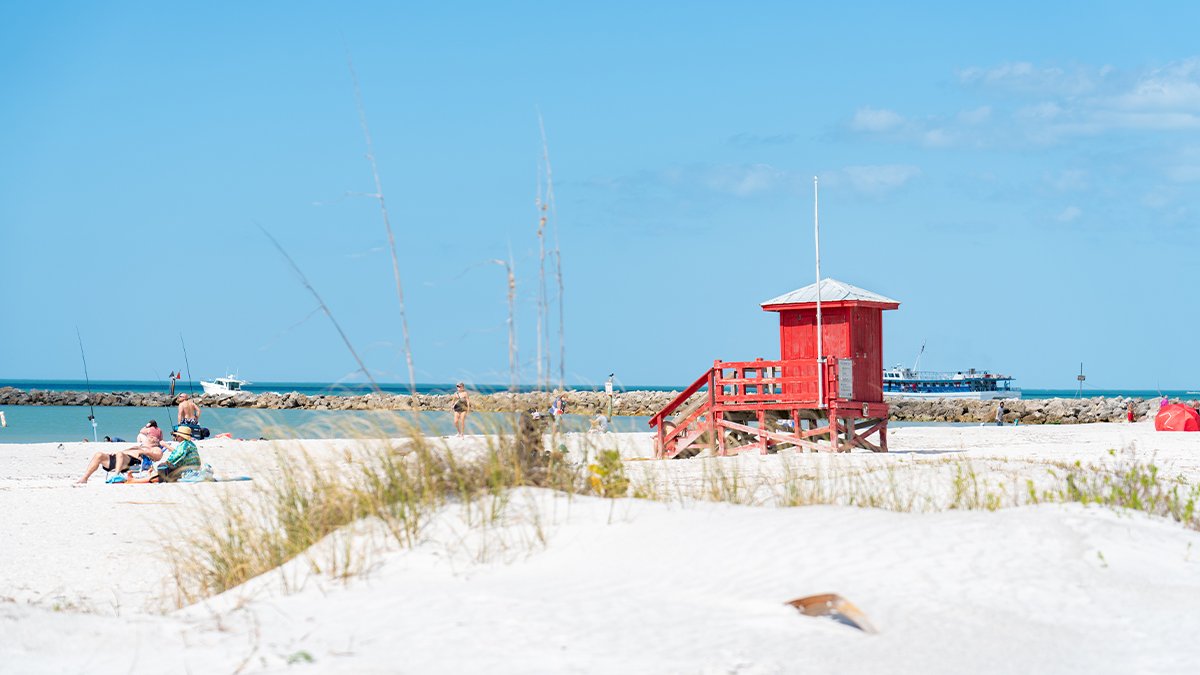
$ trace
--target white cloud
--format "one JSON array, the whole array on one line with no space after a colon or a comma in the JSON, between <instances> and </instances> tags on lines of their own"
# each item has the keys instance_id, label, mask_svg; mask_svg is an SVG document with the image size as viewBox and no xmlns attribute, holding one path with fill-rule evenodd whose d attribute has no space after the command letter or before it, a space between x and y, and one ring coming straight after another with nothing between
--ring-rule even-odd
<instances>
[{"instance_id":1,"label":"white cloud","mask_svg":"<svg viewBox=\"0 0 1200 675\"><path fill-rule=\"evenodd\" d=\"M1031 120L1053 120L1059 117L1063 112L1063 108L1056 103L1052 102L1044 102L1037 104L1019 108L1016 113L1016 117Z\"/></svg>"},{"instance_id":2,"label":"white cloud","mask_svg":"<svg viewBox=\"0 0 1200 675\"><path fill-rule=\"evenodd\" d=\"M1072 222L1078 219L1083 213L1079 207L1071 205L1066 208L1055 217L1057 221L1067 223Z\"/></svg>"},{"instance_id":3,"label":"white cloud","mask_svg":"<svg viewBox=\"0 0 1200 675\"><path fill-rule=\"evenodd\" d=\"M732 144L745 147L764 146L775 146L793 143L798 137L794 134L780 133L763 135L747 132L742 132L730 137L729 142Z\"/></svg>"},{"instance_id":4,"label":"white cloud","mask_svg":"<svg viewBox=\"0 0 1200 675\"><path fill-rule=\"evenodd\" d=\"M961 111L957 116L959 121L968 125L976 125L984 123L990 119L992 112L992 108L986 105L975 109L966 111Z\"/></svg>"},{"instance_id":5,"label":"white cloud","mask_svg":"<svg viewBox=\"0 0 1200 675\"><path fill-rule=\"evenodd\" d=\"M858 192L871 195L877 195L900 188L921 174L919 167L908 165L856 165L847 167L824 175L824 179L834 185L846 185Z\"/></svg>"},{"instance_id":6,"label":"white cloud","mask_svg":"<svg viewBox=\"0 0 1200 675\"><path fill-rule=\"evenodd\" d=\"M850 123L850 128L856 131L872 133L881 133L896 130L904 125L904 118L896 112L885 109L876 109L868 107L858 109Z\"/></svg>"},{"instance_id":7,"label":"white cloud","mask_svg":"<svg viewBox=\"0 0 1200 675\"><path fill-rule=\"evenodd\" d=\"M1082 170L1072 169L1060 171L1056 174L1044 176L1044 182L1052 188L1060 192L1069 192L1086 190L1089 186L1086 172Z\"/></svg>"},{"instance_id":8,"label":"white cloud","mask_svg":"<svg viewBox=\"0 0 1200 675\"><path fill-rule=\"evenodd\" d=\"M1031 136L1038 140L1053 140L1065 135L1095 135L1115 130L1137 130L1171 132L1200 129L1200 58L1188 58L1156 69L1120 72L1110 66L1089 69L1080 67L1070 71L1054 68L1037 68L1029 64L1010 64L987 70L975 68L960 72L960 81L971 84L994 85L1019 92L1032 92L1042 96L1052 94L1054 98L1018 108L1013 118L1025 125ZM1019 81L1028 86L1008 86Z\"/></svg>"},{"instance_id":9,"label":"white cloud","mask_svg":"<svg viewBox=\"0 0 1200 675\"><path fill-rule=\"evenodd\" d=\"M969 67L958 72L959 79L963 84L997 88L1021 92L1046 92L1061 95L1076 96L1094 90L1111 72L1110 68L1091 69L1082 67L1067 69L1055 66L1040 67L1028 62L1012 62L989 68Z\"/></svg>"},{"instance_id":10,"label":"white cloud","mask_svg":"<svg viewBox=\"0 0 1200 675\"><path fill-rule=\"evenodd\" d=\"M711 190L745 197L772 191L792 185L798 178L792 173L764 163L748 165L727 165L708 168L701 173L700 182Z\"/></svg>"},{"instance_id":11,"label":"white cloud","mask_svg":"<svg viewBox=\"0 0 1200 675\"><path fill-rule=\"evenodd\" d=\"M1141 76L1129 90L1120 94L1113 99L1113 103L1119 108L1133 110L1200 110L1200 58L1190 58L1151 71Z\"/></svg>"},{"instance_id":12,"label":"white cloud","mask_svg":"<svg viewBox=\"0 0 1200 675\"><path fill-rule=\"evenodd\" d=\"M1172 204L1174 200L1173 196L1160 186L1158 186L1142 196L1141 203L1146 207L1158 210L1164 209Z\"/></svg>"},{"instance_id":13,"label":"white cloud","mask_svg":"<svg viewBox=\"0 0 1200 675\"><path fill-rule=\"evenodd\" d=\"M921 138L922 144L931 147L947 147L952 145L957 141L957 136L955 133L943 128L930 129L922 133Z\"/></svg>"},{"instance_id":14,"label":"white cloud","mask_svg":"<svg viewBox=\"0 0 1200 675\"><path fill-rule=\"evenodd\" d=\"M1113 132L1146 131L1168 134L1200 131L1200 57L1193 57L1152 69L1119 70L1109 65L1097 66L1076 65L1064 67L1015 61L987 68L973 67L958 71L959 82L997 99L971 109L949 112L931 111L927 115L905 117L888 108L866 106L855 111L846 128L892 141L932 148L1026 144L1043 145L1059 143L1071 137L1098 136Z\"/></svg>"},{"instance_id":15,"label":"white cloud","mask_svg":"<svg viewBox=\"0 0 1200 675\"><path fill-rule=\"evenodd\" d=\"M1200 182L1200 166L1196 165L1177 165L1166 168L1166 177L1175 182L1184 183Z\"/></svg>"},{"instance_id":16,"label":"white cloud","mask_svg":"<svg viewBox=\"0 0 1200 675\"><path fill-rule=\"evenodd\" d=\"M1098 130L1109 129L1133 129L1166 131L1187 130L1200 128L1200 115L1189 112L1168 111L1150 112L1132 112L1104 110L1096 112L1090 116L1091 127Z\"/></svg>"}]
</instances>

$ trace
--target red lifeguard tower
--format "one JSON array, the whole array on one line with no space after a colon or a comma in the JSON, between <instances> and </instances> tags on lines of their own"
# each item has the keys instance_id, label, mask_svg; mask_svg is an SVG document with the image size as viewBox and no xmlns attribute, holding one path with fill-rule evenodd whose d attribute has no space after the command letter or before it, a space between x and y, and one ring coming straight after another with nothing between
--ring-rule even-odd
<instances>
[{"instance_id":1,"label":"red lifeguard tower","mask_svg":"<svg viewBox=\"0 0 1200 675\"><path fill-rule=\"evenodd\" d=\"M780 312L780 359L775 361L725 362L719 360L704 374L648 421L657 430L656 455L660 458L689 457L707 449L720 456L754 450L764 453L788 447L845 453L857 447L879 452L887 452L886 432L888 413L882 390L882 311L898 308L900 302L829 278L808 286L761 303L765 311Z\"/></svg>"}]
</instances>

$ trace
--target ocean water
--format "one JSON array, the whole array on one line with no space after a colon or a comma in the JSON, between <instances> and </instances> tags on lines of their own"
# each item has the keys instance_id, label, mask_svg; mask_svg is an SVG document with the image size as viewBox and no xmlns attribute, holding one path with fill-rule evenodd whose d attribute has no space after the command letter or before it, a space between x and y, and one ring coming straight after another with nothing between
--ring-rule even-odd
<instances>
[{"instance_id":1,"label":"ocean water","mask_svg":"<svg viewBox=\"0 0 1200 675\"><path fill-rule=\"evenodd\" d=\"M89 383L82 380L24 380L0 379L0 387L12 387L23 390L72 391L115 392L149 393L154 392L167 393L170 389L170 381L108 380L96 380ZM365 395L375 391L370 384L357 383L285 382L253 382L244 389L249 393L277 392L282 393L295 392L306 395ZM455 383L417 383L416 387L419 394L451 394L455 389ZM487 394L509 391L509 384L480 384L467 382L468 388L473 392ZM180 380L176 383L174 391L178 393L203 393L199 381ZM384 393L399 394L409 394L409 386L405 383L379 383L379 387ZM619 388L623 390L666 391L683 389L679 387L651 385L644 386L638 385ZM604 387L602 383L595 385L568 385L572 389L578 391L603 391ZM534 385L517 385L520 392L533 392L539 389Z\"/></svg>"},{"instance_id":2,"label":"ocean water","mask_svg":"<svg viewBox=\"0 0 1200 675\"><path fill-rule=\"evenodd\" d=\"M265 410L237 408L204 408L202 422L214 434L229 433L236 438L334 438L354 436L403 436L409 425L416 424L427 433L445 435L454 433L452 412L444 411L403 412L385 411ZM0 427L0 443L28 443L76 441L94 438L87 407L69 406L4 406L8 427ZM112 436L134 441L139 429L151 418L167 429L175 421L175 408L119 407L95 407L96 437ZM248 390L346 395L367 393L371 389L363 385L342 386L325 383L268 383L255 384ZM10 386L26 390L84 391L88 388L86 382L73 380L0 380L0 387ZM91 391L163 392L165 383L140 381L92 381ZM470 427L477 432L495 430L505 423L506 414L474 412L469 415ZM611 422L611 429L621 432L649 431L648 417L616 417ZM1161 394L1156 390L1084 390L1084 396L1153 398ZM1022 393L1025 399L1075 397L1079 390L1024 389ZM586 416L566 415L562 427L568 431L586 431L591 423ZM424 393L450 393L452 384L424 384L417 388ZM1200 399L1200 391L1161 391L1171 398ZM483 393L507 390L505 385L472 385L471 390ZM636 386L629 390L672 391L682 387L656 386ZM387 392L405 393L408 385L391 384L383 387ZM176 390L186 391L186 384Z\"/></svg>"},{"instance_id":3,"label":"ocean water","mask_svg":"<svg viewBox=\"0 0 1200 675\"><path fill-rule=\"evenodd\" d=\"M452 413L447 411L406 412L402 411L265 410L237 408L203 408L200 424L210 429L211 434L229 433L235 438L255 439L381 437L404 437L411 425L418 425L426 434L447 435L455 433ZM7 427L0 427L0 443L35 443L93 441L93 431L86 406L4 406ZM161 428L170 429L176 418L175 408L121 407L94 407L93 411L97 425L95 436L102 440L106 435L135 443L138 431L152 418ZM468 433L483 433L510 427L509 413L472 412L468 416ZM616 417L609 427L616 432L650 431L647 417ZM565 431L587 431L590 426L590 418L580 415L565 415L560 427Z\"/></svg>"},{"instance_id":4,"label":"ocean water","mask_svg":"<svg viewBox=\"0 0 1200 675\"><path fill-rule=\"evenodd\" d=\"M12 387L23 390L76 391L144 393L169 391L169 382L130 380L98 380L87 383L82 380L24 380L0 379L0 387ZM307 395L364 395L374 391L369 384L357 383L285 382L254 382L245 389L251 393L278 392L282 393L295 392ZM1200 384L1196 390L1168 390L1126 389L1106 390L1082 388L1082 396L1151 398L1164 395L1174 398L1200 398ZM1072 398L1081 394L1078 389L1028 389L1022 389L1022 396L1027 399ZM679 385L633 385L618 387L618 391L679 391L691 383L687 382ZM448 394L454 391L455 383L417 383L417 392L423 394ZM486 394L508 391L509 385L467 383L471 391ZM202 393L199 381L180 380L176 383L175 392ZM387 393L408 394L408 385L400 383L380 383L380 389ZM568 385L572 389L578 391L603 391L603 383L588 385ZM538 390L535 385L518 385L519 392L530 392Z\"/></svg>"}]
</instances>

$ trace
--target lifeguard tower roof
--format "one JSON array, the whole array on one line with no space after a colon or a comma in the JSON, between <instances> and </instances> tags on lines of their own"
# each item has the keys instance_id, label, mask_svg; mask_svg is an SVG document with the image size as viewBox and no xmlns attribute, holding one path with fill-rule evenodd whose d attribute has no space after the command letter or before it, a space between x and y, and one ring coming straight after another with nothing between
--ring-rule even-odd
<instances>
[{"instance_id":1,"label":"lifeguard tower roof","mask_svg":"<svg viewBox=\"0 0 1200 675\"><path fill-rule=\"evenodd\" d=\"M825 278L820 281L820 298L822 303L870 303L892 310L900 305L899 301L872 292L832 278ZM764 310L770 311L788 306L813 304L817 303L817 284L815 283L760 303Z\"/></svg>"}]
</instances>

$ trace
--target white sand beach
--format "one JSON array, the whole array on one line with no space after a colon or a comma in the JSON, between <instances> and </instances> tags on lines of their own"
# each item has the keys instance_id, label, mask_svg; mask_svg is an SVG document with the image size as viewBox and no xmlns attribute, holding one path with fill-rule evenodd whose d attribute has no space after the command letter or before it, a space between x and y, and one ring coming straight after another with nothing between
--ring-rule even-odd
<instances>
[{"instance_id":1,"label":"white sand beach","mask_svg":"<svg viewBox=\"0 0 1200 675\"><path fill-rule=\"evenodd\" d=\"M208 440L199 449L220 475L250 474L260 481L185 485L105 485L100 471L87 486L73 487L96 443L0 445L0 507L5 515L0 563L0 664L5 672L161 673L310 671L315 672L617 672L1191 673L1200 659L1193 608L1200 597L1200 533L1166 518L1099 506L1047 503L994 510L915 508L905 511L849 506L772 506L772 489L803 474L834 481L850 470L899 483L894 495L946 489L938 474L970 465L987 485L1023 487L1065 463L1148 462L1172 480L1200 481L1200 434L1156 433L1150 423L1065 426L904 427L890 431L890 454L744 456L667 461L652 460L650 434L603 434L596 446L621 450L629 476L666 493L657 500L586 497L527 487L512 491L504 521L484 530L465 528L455 507L446 507L411 549L388 547L365 522L324 542L353 552L347 579L312 570L319 551L206 601L175 610L168 562L161 544L190 513L214 506L223 495L251 499L268 474L273 452L295 453L297 444L336 471L369 441L260 442ZM823 618L804 617L783 603L798 596L836 592L862 609L878 631L871 635ZM689 486L712 484L714 475L739 477L755 495L739 504L699 501ZM469 453L483 444L476 438L444 440L451 452ZM566 440L574 448L598 437L575 434Z\"/></svg>"}]
</instances>

